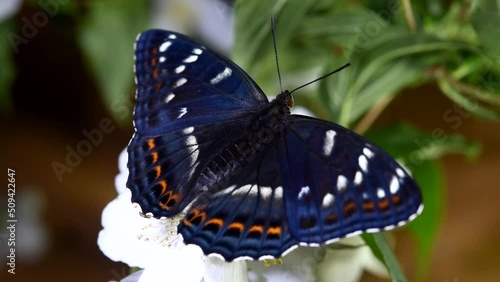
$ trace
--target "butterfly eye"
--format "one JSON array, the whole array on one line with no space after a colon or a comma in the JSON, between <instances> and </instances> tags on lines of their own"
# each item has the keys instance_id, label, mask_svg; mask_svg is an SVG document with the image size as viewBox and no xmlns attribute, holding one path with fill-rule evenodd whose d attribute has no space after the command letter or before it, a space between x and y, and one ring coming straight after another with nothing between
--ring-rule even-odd
<instances>
[{"instance_id":1,"label":"butterfly eye","mask_svg":"<svg viewBox=\"0 0 500 282\"><path fill-rule=\"evenodd\" d=\"M285 98L285 104L288 108L292 109L290 108L293 108L294 104L294 100L292 96L289 96Z\"/></svg>"}]
</instances>

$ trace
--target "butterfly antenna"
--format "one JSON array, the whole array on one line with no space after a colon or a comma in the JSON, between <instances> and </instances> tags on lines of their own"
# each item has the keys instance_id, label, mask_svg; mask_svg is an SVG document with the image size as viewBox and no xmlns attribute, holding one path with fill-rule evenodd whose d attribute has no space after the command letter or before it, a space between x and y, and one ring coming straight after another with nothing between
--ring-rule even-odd
<instances>
[{"instance_id":1,"label":"butterfly antenna","mask_svg":"<svg viewBox=\"0 0 500 282\"><path fill-rule=\"evenodd\" d=\"M290 94L297 90L298 90L311 84L325 78L346 68L352 64L349 62L337 69L333 70L333 71L322 76L301 86L300 86L289 92Z\"/></svg>"},{"instance_id":2,"label":"butterfly antenna","mask_svg":"<svg viewBox=\"0 0 500 282\"><path fill-rule=\"evenodd\" d=\"M276 44L275 25L275 18L273 14L271 17L271 22L272 34L273 42L275 57L276 64L278 77L280 86L280 93L283 93L283 91L281 79L279 63L278 56L277 48Z\"/></svg>"}]
</instances>

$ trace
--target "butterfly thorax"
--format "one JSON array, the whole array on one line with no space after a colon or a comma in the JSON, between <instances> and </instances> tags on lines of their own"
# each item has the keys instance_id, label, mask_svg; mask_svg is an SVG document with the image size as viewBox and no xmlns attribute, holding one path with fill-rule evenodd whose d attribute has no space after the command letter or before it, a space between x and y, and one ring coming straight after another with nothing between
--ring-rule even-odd
<instances>
[{"instance_id":1,"label":"butterfly thorax","mask_svg":"<svg viewBox=\"0 0 500 282\"><path fill-rule=\"evenodd\" d=\"M261 109L249 123L245 128L241 128L241 132L246 132L237 138L230 141L224 146L222 150L215 154L206 166L201 175L204 180L197 183L204 186L201 190L208 191L213 193L225 188L233 182L234 178L240 174L245 168L250 163L272 142L278 138L286 126L291 106L293 106L293 97L286 91L277 96L277 98Z\"/></svg>"}]
</instances>

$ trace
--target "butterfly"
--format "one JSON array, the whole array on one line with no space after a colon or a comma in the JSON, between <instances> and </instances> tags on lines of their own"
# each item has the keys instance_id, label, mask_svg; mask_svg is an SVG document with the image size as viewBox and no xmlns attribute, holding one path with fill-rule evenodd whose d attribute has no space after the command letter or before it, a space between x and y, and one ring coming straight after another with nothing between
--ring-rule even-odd
<instances>
[{"instance_id":1,"label":"butterfly","mask_svg":"<svg viewBox=\"0 0 500 282\"><path fill-rule=\"evenodd\" d=\"M128 163L129 175L126 186L132 191L132 201L140 206L143 213L157 218L173 216L185 211L185 215L177 227L186 244L197 244L206 254L220 257L226 260L279 258L300 245L317 246L366 232L375 232L392 229L416 218L423 211L422 196L418 186L408 173L387 153L361 136L339 125L310 117L290 114L294 101L289 91L281 92L271 103L251 77L232 61L190 38L178 33L160 30L148 30L137 37L135 48L136 105L134 111L135 132L128 146Z\"/></svg>"}]
</instances>

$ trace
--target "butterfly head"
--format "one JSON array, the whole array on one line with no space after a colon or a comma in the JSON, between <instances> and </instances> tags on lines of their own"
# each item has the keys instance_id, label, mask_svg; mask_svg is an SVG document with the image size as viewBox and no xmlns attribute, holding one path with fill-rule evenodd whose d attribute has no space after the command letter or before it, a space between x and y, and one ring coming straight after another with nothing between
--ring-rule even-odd
<instances>
[{"instance_id":1,"label":"butterfly head","mask_svg":"<svg viewBox=\"0 0 500 282\"><path fill-rule=\"evenodd\" d=\"M288 90L285 90L285 91L279 94L276 98L279 102L280 104L289 109L293 108L294 104L294 100L292 95L291 94Z\"/></svg>"}]
</instances>

